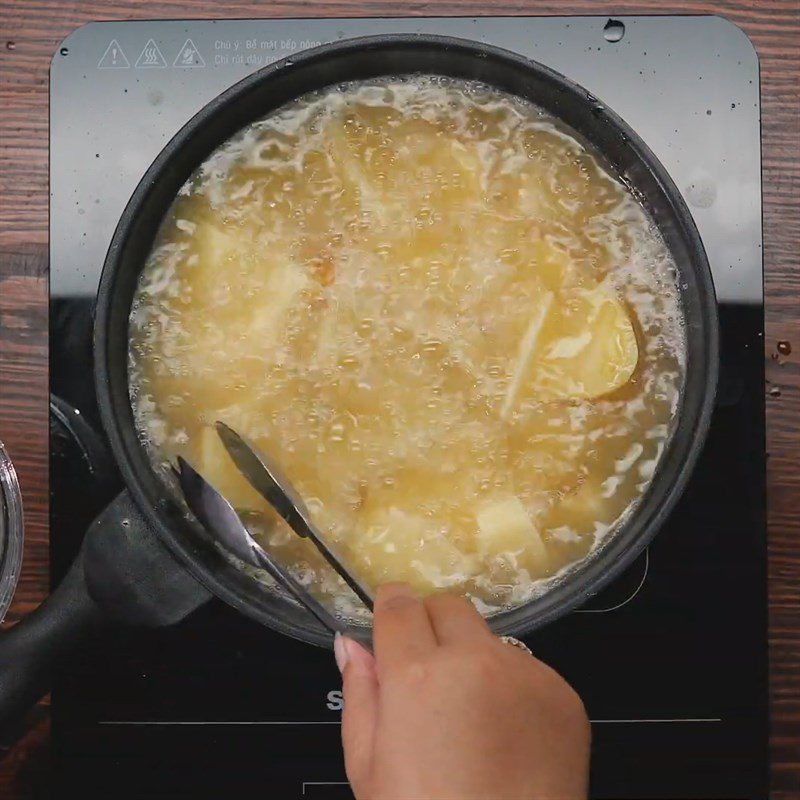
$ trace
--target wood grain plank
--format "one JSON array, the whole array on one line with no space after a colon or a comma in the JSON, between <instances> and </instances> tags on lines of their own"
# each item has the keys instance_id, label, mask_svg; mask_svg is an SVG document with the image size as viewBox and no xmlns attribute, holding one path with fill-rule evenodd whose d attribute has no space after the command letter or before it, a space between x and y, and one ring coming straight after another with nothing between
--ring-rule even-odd
<instances>
[{"instance_id":1,"label":"wood grain plank","mask_svg":"<svg viewBox=\"0 0 800 800\"><path fill-rule=\"evenodd\" d=\"M770 609L773 798L780 800L800 799L800 467L800 181L800 6L796 0L770 0L702 2L562 2L461 0L441 3L338 0L262 3L233 0L221 6L217 0L147 0L120 2L45 0L5 0L0 6L0 321L0 436L7 444L20 474L27 520L25 562L10 621L30 612L47 590L47 336L46 332L48 68L59 42L79 25L96 20L165 18L272 17L529 14L721 14L742 28L753 41L761 61L764 201L764 245L766 308L765 359L767 374ZM41 796L35 776L45 768L47 728L41 723L0 764L0 796L14 798ZM776 353L778 341L791 341L794 350L788 357Z\"/></svg>"}]
</instances>

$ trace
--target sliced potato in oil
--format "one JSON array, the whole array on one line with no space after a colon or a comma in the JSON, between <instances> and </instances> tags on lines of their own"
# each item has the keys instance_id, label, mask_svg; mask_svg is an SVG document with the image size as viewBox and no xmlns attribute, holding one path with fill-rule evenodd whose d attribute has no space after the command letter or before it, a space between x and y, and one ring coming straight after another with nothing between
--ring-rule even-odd
<instances>
[{"instance_id":1,"label":"sliced potato in oil","mask_svg":"<svg viewBox=\"0 0 800 800\"><path fill-rule=\"evenodd\" d=\"M563 399L593 399L609 394L629 382L636 368L639 355L635 331L630 316L621 302L606 288L599 287L592 289L576 289L569 292L560 304L554 304L543 329L537 356L532 367L531 388L540 400Z\"/></svg>"},{"instance_id":2,"label":"sliced potato in oil","mask_svg":"<svg viewBox=\"0 0 800 800\"><path fill-rule=\"evenodd\" d=\"M546 571L548 559L546 548L539 532L518 497L514 496L491 502L480 509L476 515L478 530L476 539L480 553L487 558L496 558L504 555L513 557L519 565L534 569L538 572Z\"/></svg>"},{"instance_id":3,"label":"sliced potato in oil","mask_svg":"<svg viewBox=\"0 0 800 800\"><path fill-rule=\"evenodd\" d=\"M427 593L446 586L460 584L476 567L475 559L468 556L443 535L430 519L392 507L363 515L351 541L350 547L356 567L373 580L375 585L398 581L409 583L416 591Z\"/></svg>"},{"instance_id":4,"label":"sliced potato in oil","mask_svg":"<svg viewBox=\"0 0 800 800\"><path fill-rule=\"evenodd\" d=\"M195 442L196 460L194 465L199 473L238 510L261 510L268 507L267 503L242 475L229 456L213 427L208 426L201 428Z\"/></svg>"},{"instance_id":5,"label":"sliced potato in oil","mask_svg":"<svg viewBox=\"0 0 800 800\"><path fill-rule=\"evenodd\" d=\"M502 417L508 418L521 399L544 402L559 400L591 400L611 393L626 384L634 374L639 358L637 339L631 318L622 303L604 286L589 289L576 288L560 293L554 302L546 293L542 303L532 310L528 331L521 340L511 382L500 411ZM542 319L543 308L546 316Z\"/></svg>"}]
</instances>

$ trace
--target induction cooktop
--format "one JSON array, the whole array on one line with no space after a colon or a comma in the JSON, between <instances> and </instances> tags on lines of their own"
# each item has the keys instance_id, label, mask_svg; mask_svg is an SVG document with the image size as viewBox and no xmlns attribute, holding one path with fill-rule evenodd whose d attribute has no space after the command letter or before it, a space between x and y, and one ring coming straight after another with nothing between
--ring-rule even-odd
<instances>
[{"instance_id":1,"label":"induction cooktop","mask_svg":"<svg viewBox=\"0 0 800 800\"><path fill-rule=\"evenodd\" d=\"M90 334L93 300L110 237L129 196L159 150L193 114L221 91L265 64L320 43L370 34L428 32L484 41L538 60L582 84L636 129L668 169L691 208L707 250L715 281L721 324L721 378L709 439L684 497L652 545L625 574L582 608L525 639L535 653L566 676L584 698L593 723L592 797L746 800L767 797L767 655L763 334L759 75L757 56L744 33L718 17L484 17L480 18L320 19L114 22L86 25L67 37L52 58L50 104L50 235L51 549L54 582L66 571L88 522L122 486L100 429L92 383ZM349 797L339 743L341 684L330 652L273 634L215 600L174 628L155 631L116 628L60 667L53 695L53 795L59 797L205 797L254 793L279 799Z\"/></svg>"}]
</instances>

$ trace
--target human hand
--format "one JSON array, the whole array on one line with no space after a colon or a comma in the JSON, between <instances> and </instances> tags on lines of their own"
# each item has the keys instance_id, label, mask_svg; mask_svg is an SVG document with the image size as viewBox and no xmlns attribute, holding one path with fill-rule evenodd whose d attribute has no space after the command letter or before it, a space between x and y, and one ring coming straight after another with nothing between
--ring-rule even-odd
<instances>
[{"instance_id":1,"label":"human hand","mask_svg":"<svg viewBox=\"0 0 800 800\"><path fill-rule=\"evenodd\" d=\"M588 790L590 726L580 698L557 673L525 652L496 638L473 605L464 599L442 594L420 600L403 583L381 587L376 597L374 620L374 657L351 639L337 638L336 658L343 675L344 706L342 732L346 771L357 800L584 800Z\"/></svg>"}]
</instances>

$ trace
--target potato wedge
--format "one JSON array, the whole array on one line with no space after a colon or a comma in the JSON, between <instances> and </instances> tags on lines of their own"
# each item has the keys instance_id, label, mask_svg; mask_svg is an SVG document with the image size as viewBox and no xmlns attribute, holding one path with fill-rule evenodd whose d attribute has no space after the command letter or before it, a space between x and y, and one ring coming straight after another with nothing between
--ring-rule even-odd
<instances>
[{"instance_id":1,"label":"potato wedge","mask_svg":"<svg viewBox=\"0 0 800 800\"><path fill-rule=\"evenodd\" d=\"M475 559L461 551L440 532L428 519L392 507L365 516L351 548L356 565L377 584L397 581L409 583L417 592L426 593L463 582L476 568Z\"/></svg>"},{"instance_id":2,"label":"potato wedge","mask_svg":"<svg viewBox=\"0 0 800 800\"><path fill-rule=\"evenodd\" d=\"M547 551L541 536L521 502L516 495L489 503L477 512L478 531L476 539L480 553L487 558L495 558L504 554L513 556L519 564L540 571L545 571L548 560Z\"/></svg>"},{"instance_id":3,"label":"potato wedge","mask_svg":"<svg viewBox=\"0 0 800 800\"><path fill-rule=\"evenodd\" d=\"M520 343L511 383L504 399L499 415L504 419L508 418L516 403L519 392L530 371L530 365L536 355L540 335L553 303L554 296L553 292L546 292L532 313L528 327L525 334Z\"/></svg>"},{"instance_id":4,"label":"potato wedge","mask_svg":"<svg viewBox=\"0 0 800 800\"><path fill-rule=\"evenodd\" d=\"M511 383L500 411L501 418L509 418L521 398L545 402L564 399L589 400L609 394L627 383L635 371L639 356L637 339L630 316L620 301L605 287L599 286L591 289L577 288L561 294L553 301L544 303L545 317L542 319L542 305L533 310L528 330L521 341Z\"/></svg>"},{"instance_id":5,"label":"potato wedge","mask_svg":"<svg viewBox=\"0 0 800 800\"><path fill-rule=\"evenodd\" d=\"M252 303L246 332L256 344L260 343L265 344L279 335L289 310L296 302L300 293L312 284L312 279L304 269L292 263L281 263L272 268L262 290L263 300ZM245 310L251 304L244 303Z\"/></svg>"},{"instance_id":6,"label":"potato wedge","mask_svg":"<svg viewBox=\"0 0 800 800\"><path fill-rule=\"evenodd\" d=\"M576 289L568 294L563 304L559 304L549 318L540 340L541 345L535 364L532 384L539 399L592 399L611 393L628 382L636 369L639 355L636 336L630 316L620 301L605 286L591 289Z\"/></svg>"},{"instance_id":7,"label":"potato wedge","mask_svg":"<svg viewBox=\"0 0 800 800\"><path fill-rule=\"evenodd\" d=\"M258 511L268 508L268 504L241 474L226 451L213 427L208 426L203 428L196 440L196 467L198 472L238 510Z\"/></svg>"}]
</instances>

